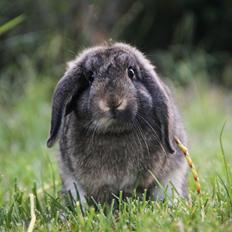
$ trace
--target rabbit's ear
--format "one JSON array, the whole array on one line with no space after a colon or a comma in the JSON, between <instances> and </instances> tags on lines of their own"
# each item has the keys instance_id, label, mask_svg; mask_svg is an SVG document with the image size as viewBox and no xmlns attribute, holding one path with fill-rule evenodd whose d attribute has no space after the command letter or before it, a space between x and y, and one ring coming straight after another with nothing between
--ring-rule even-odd
<instances>
[{"instance_id":1,"label":"rabbit's ear","mask_svg":"<svg viewBox=\"0 0 232 232\"><path fill-rule=\"evenodd\" d=\"M172 104L170 100L169 93L167 88L161 81L154 71L152 66L149 66L149 68L145 67L142 71L143 81L146 87L150 93L152 97L153 106L154 118L157 121L159 125L160 134L160 138L162 145L167 152L170 153L174 153L175 151L173 144L173 139L174 141L172 130L173 132L173 124L172 120L173 116L172 114L173 109Z\"/></svg>"},{"instance_id":2,"label":"rabbit's ear","mask_svg":"<svg viewBox=\"0 0 232 232\"><path fill-rule=\"evenodd\" d=\"M81 68L80 67L76 67L72 69L67 71L58 83L55 89L53 94L52 107L51 126L50 131L50 135L47 141L47 145L48 147L52 147L55 142L56 142L59 132L62 121L66 113L66 108L68 104L71 100L73 96L78 90L80 87L80 78L82 74L81 72Z\"/></svg>"},{"instance_id":3,"label":"rabbit's ear","mask_svg":"<svg viewBox=\"0 0 232 232\"><path fill-rule=\"evenodd\" d=\"M171 107L169 102L168 99L164 99L167 97L165 96L163 100L163 102L160 102L160 106L158 110L156 108L155 110L156 116L159 122L160 126L160 128L161 142L167 152L172 154L175 152L173 144L173 135L171 125L172 127L172 121L171 123L172 118L171 111ZM155 105L154 107L156 107Z\"/></svg>"}]
</instances>

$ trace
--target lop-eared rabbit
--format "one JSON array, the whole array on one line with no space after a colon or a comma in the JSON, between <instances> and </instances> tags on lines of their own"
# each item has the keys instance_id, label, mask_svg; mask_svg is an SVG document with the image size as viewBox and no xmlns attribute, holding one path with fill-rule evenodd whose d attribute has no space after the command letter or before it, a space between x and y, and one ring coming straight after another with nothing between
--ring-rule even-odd
<instances>
[{"instance_id":1,"label":"lop-eared rabbit","mask_svg":"<svg viewBox=\"0 0 232 232\"><path fill-rule=\"evenodd\" d=\"M187 197L187 188L186 177L187 167L183 156L174 142L174 136L178 137L185 144L186 138L181 119L168 88L158 76L149 60L137 49L124 43L113 43L86 49L75 59L68 63L67 70L56 86L53 97L50 136L47 142L48 147L52 146L59 136L60 152L60 169L63 187L63 192L70 192L75 199L77 195L83 204L90 196L97 202L102 203L109 202L121 191L128 197L135 191L142 192L146 189L148 199L163 200L165 194L171 196L174 188L175 195Z\"/></svg>"}]
</instances>

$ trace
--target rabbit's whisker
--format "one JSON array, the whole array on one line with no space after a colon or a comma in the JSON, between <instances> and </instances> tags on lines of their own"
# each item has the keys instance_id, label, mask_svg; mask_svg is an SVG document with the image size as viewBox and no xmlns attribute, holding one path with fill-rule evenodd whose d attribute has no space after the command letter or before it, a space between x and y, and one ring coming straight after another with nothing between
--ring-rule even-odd
<instances>
[{"instance_id":1,"label":"rabbit's whisker","mask_svg":"<svg viewBox=\"0 0 232 232\"><path fill-rule=\"evenodd\" d=\"M167 153L165 149L164 148L164 147L161 142L159 136L158 136L156 131L153 127L148 121L149 120L147 120L138 113L137 116L141 119L149 126L152 131L152 135L158 143L165 154L166 156L167 154Z\"/></svg>"},{"instance_id":2,"label":"rabbit's whisker","mask_svg":"<svg viewBox=\"0 0 232 232\"><path fill-rule=\"evenodd\" d=\"M141 128L137 119L135 119L135 122L137 126L137 129L146 147L148 155L150 156L149 146L148 145L146 141L146 139L142 131L142 128Z\"/></svg>"}]
</instances>

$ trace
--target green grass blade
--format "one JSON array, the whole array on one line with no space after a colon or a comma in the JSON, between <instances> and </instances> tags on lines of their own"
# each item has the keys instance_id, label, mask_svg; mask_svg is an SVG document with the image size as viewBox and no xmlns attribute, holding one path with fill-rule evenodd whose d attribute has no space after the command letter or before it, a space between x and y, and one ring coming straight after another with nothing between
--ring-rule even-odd
<instances>
[{"instance_id":1,"label":"green grass blade","mask_svg":"<svg viewBox=\"0 0 232 232\"><path fill-rule=\"evenodd\" d=\"M221 154L223 159L223 163L225 168L226 176L228 185L231 186L231 178L229 169L228 164L228 162L226 158L224 149L222 137L223 133L226 123L225 121L224 123L220 133L220 144Z\"/></svg>"},{"instance_id":2,"label":"green grass blade","mask_svg":"<svg viewBox=\"0 0 232 232\"><path fill-rule=\"evenodd\" d=\"M0 35L1 35L12 29L24 21L25 17L24 15L20 15L10 20L4 24L0 26Z\"/></svg>"}]
</instances>

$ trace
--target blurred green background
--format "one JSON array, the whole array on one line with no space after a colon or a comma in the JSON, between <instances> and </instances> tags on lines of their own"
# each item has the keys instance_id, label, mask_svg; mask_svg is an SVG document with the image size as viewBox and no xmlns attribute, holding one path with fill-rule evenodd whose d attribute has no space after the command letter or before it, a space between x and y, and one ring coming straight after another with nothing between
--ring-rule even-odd
<instances>
[{"instance_id":1,"label":"blurred green background","mask_svg":"<svg viewBox=\"0 0 232 232\"><path fill-rule=\"evenodd\" d=\"M65 61L73 58L79 50L87 46L103 42L110 39L124 41L136 46L145 53L153 60L162 75L184 84L195 78L202 69L207 74L200 77L228 87L232 87L232 61L231 57L232 45L232 4L231 0L145 0L141 1L125 0L71 0L67 1L57 0L42 0L38 1L22 0L13 1L1 0L0 5L0 51L1 55L0 64L0 82L1 88L7 88L8 82L15 91L22 93L24 81L34 75L39 79L45 73L56 80L63 73ZM183 61L187 61L187 66L183 65Z\"/></svg>"},{"instance_id":2,"label":"blurred green background","mask_svg":"<svg viewBox=\"0 0 232 232\"><path fill-rule=\"evenodd\" d=\"M94 0L90 1L78 0L63 1L59 0L42 0L38 1L20 0L15 1L1 0L0 5L0 172L0 196L6 197L9 190L13 190L14 179L17 178L20 186L30 189L34 181L40 186L42 182L51 182L51 163L57 176L57 168L55 160L55 149L48 150L45 146L50 120L50 101L53 89L57 81L64 72L66 62L75 57L78 52L84 48L109 40L126 42L138 47L155 64L157 71L170 85L182 112L189 138L189 144L192 154L206 187L209 179L214 177L215 173L223 171L218 161L220 157L219 135L223 124L227 120L223 136L225 150L230 162L232 149L231 145L232 137L232 98L230 93L232 86L232 58L231 54L232 30L232 0L146 0L142 1L122 0Z\"/></svg>"}]
</instances>

